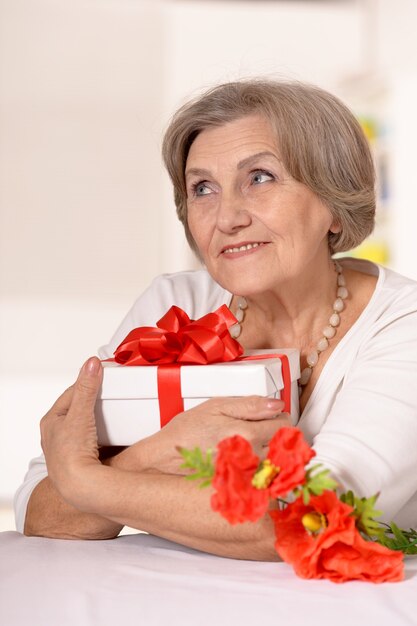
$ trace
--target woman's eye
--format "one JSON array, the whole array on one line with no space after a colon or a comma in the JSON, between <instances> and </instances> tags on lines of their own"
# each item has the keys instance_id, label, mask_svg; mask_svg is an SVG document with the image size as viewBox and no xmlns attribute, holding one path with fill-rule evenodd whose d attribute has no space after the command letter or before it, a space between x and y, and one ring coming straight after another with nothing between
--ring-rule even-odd
<instances>
[{"instance_id":1,"label":"woman's eye","mask_svg":"<svg viewBox=\"0 0 417 626\"><path fill-rule=\"evenodd\" d=\"M207 195L211 193L211 190L205 182L201 182L194 184L192 187L193 193L197 196L202 196Z\"/></svg>"},{"instance_id":2,"label":"woman's eye","mask_svg":"<svg viewBox=\"0 0 417 626\"><path fill-rule=\"evenodd\" d=\"M273 175L265 171L259 170L252 174L252 182L255 184L261 184L265 182L270 181L274 179Z\"/></svg>"}]
</instances>

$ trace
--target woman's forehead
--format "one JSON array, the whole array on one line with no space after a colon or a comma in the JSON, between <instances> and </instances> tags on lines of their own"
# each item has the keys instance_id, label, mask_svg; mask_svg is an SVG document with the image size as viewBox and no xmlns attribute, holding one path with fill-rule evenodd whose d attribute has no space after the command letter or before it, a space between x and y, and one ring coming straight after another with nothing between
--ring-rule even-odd
<instances>
[{"instance_id":1,"label":"woman's forehead","mask_svg":"<svg viewBox=\"0 0 417 626\"><path fill-rule=\"evenodd\" d=\"M272 156L278 157L278 147L274 130L271 124L263 115L249 115L224 124L220 126L210 127L201 131L191 145L187 158L186 169L193 167L198 167L205 161L215 158L230 158L239 162L256 154L266 157L268 153Z\"/></svg>"}]
</instances>

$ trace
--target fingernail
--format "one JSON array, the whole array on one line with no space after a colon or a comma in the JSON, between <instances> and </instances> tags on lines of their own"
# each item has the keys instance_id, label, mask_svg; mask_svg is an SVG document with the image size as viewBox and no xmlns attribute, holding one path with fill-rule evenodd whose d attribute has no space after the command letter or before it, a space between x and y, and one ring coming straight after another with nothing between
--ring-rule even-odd
<instances>
[{"instance_id":1,"label":"fingernail","mask_svg":"<svg viewBox=\"0 0 417 626\"><path fill-rule=\"evenodd\" d=\"M282 400L278 399L269 399L267 403L267 408L273 410L281 409L284 407L284 403Z\"/></svg>"},{"instance_id":2,"label":"fingernail","mask_svg":"<svg viewBox=\"0 0 417 626\"><path fill-rule=\"evenodd\" d=\"M99 359L96 358L98 357L90 357L86 362L83 367L83 371L86 375L91 376L95 376L99 373L101 365Z\"/></svg>"}]
</instances>

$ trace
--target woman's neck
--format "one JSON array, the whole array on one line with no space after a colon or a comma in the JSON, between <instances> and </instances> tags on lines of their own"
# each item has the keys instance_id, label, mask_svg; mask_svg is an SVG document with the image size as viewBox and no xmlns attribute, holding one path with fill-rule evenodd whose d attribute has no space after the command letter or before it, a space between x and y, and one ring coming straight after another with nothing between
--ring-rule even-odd
<instances>
[{"instance_id":1,"label":"woman's neck","mask_svg":"<svg viewBox=\"0 0 417 626\"><path fill-rule=\"evenodd\" d=\"M252 328L262 341L261 334L265 341L275 341L277 336L282 340L282 347L289 346L301 348L307 346L317 338L332 311L337 289L337 273L332 260L328 259L320 269L316 268L314 272L307 271L295 282L281 284L275 289L264 293L245 296L248 303L248 307L243 328L247 337Z\"/></svg>"}]
</instances>

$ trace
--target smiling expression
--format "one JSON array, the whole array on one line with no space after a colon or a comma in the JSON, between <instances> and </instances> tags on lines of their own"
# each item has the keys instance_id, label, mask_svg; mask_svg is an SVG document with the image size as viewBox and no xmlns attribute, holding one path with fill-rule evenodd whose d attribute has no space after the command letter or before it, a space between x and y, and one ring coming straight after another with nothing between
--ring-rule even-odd
<instances>
[{"instance_id":1,"label":"smiling expression","mask_svg":"<svg viewBox=\"0 0 417 626\"><path fill-rule=\"evenodd\" d=\"M327 206L307 187L290 176L282 163L271 125L263 116L250 115L218 127L203 130L196 138L191 146L186 163L187 211L189 228L207 269L216 281L234 294L252 295L287 285L310 272L319 271L321 263L328 260L329 254L327 238L329 230L337 233L337 227Z\"/></svg>"}]
</instances>

